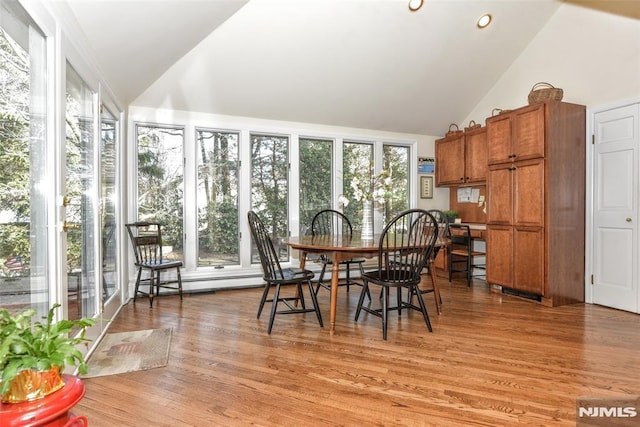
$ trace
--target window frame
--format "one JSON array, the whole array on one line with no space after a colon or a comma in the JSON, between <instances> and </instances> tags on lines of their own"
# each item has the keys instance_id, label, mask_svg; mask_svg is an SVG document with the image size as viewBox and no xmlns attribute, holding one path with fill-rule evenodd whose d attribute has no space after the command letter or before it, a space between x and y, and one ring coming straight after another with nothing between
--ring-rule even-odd
<instances>
[{"instance_id":1,"label":"window frame","mask_svg":"<svg viewBox=\"0 0 640 427\"><path fill-rule=\"evenodd\" d=\"M383 144L408 146L409 152L409 186L416 189L418 146L417 140L402 134L383 136L346 128L327 129L323 126L310 124L301 127L288 122L266 121L257 119L156 109L131 106L128 119L129 129L133 129L139 123L148 125L160 123L185 129L185 204L184 208L185 262L183 276L187 289L202 290L261 285L261 269L259 264L251 263L250 256L251 241L246 215L251 208L249 192L251 179L251 135L271 135L289 138L288 161L289 167L288 210L289 235L297 235L300 227L299 207L299 139L333 140L333 171L332 206L339 209L338 198L342 192L343 181L342 160L343 142L365 142L373 145L376 170L381 170ZM196 129L203 129L239 133L239 198L238 202L240 241L240 265L216 269L212 267L197 267L197 260L189 258L198 256L194 245L197 240L197 227L195 189L197 178ZM298 266L299 260L296 251L291 251L289 261L282 264L286 266ZM129 192L130 213L138 211L135 205L136 197ZM418 198L409 192L409 205L416 208ZM137 171L130 162L127 169L130 176L135 178ZM188 247L195 248L189 256ZM135 154L130 146L130 156Z\"/></svg>"}]
</instances>

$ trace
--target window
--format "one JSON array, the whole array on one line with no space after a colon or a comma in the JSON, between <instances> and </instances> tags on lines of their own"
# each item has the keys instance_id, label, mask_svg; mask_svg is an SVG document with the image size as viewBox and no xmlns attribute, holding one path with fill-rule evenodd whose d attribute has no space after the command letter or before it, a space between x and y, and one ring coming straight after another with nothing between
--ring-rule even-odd
<instances>
[{"instance_id":1,"label":"window","mask_svg":"<svg viewBox=\"0 0 640 427\"><path fill-rule=\"evenodd\" d=\"M117 215L116 210L117 184L117 158L118 128L119 122L114 114L104 107L101 116L101 140L100 157L101 179L101 206L102 254L103 264L102 289L104 302L115 293L117 285L117 242L118 236L116 224Z\"/></svg>"},{"instance_id":2,"label":"window","mask_svg":"<svg viewBox=\"0 0 640 427\"><path fill-rule=\"evenodd\" d=\"M351 222L355 233L361 231L361 226L363 214L363 202L357 198L358 193L354 187L356 183L372 179L374 168L374 147L373 143L344 142L343 147L343 195L349 202L344 206L343 211ZM378 233L382 230L376 230Z\"/></svg>"},{"instance_id":3,"label":"window","mask_svg":"<svg viewBox=\"0 0 640 427\"><path fill-rule=\"evenodd\" d=\"M45 316L49 307L49 286L47 246L47 169L46 165L47 81L46 39L17 1L1 1L0 6L0 98L0 161L3 166L0 172L0 305L15 308L35 308L39 316Z\"/></svg>"},{"instance_id":4,"label":"window","mask_svg":"<svg viewBox=\"0 0 640 427\"><path fill-rule=\"evenodd\" d=\"M405 146L393 145L384 144L383 147L383 170L388 171L391 179L390 187L386 192L383 214L383 223L385 224L395 217L399 213L409 208L409 147Z\"/></svg>"},{"instance_id":5,"label":"window","mask_svg":"<svg viewBox=\"0 0 640 427\"><path fill-rule=\"evenodd\" d=\"M215 117L195 118L186 115L183 121L163 125L140 122L134 124L138 140L138 219L157 219L173 226L166 231L174 230L165 247L174 251L170 256L184 261L183 276L193 289L254 285L260 262L256 248L251 241L247 219L247 210L255 211L267 227L281 262L297 264L296 256L283 241L291 235L307 234L314 215L320 210L330 208L344 211L354 226L354 234L360 235L364 204L355 198L351 185L356 176L371 178L374 172L389 171L390 181L386 183L385 202L377 204L372 208L375 232L380 234L385 220L410 206L410 165L415 143L402 141L362 140L345 140L339 136L314 135L311 131L301 135L294 132L260 131L251 128L252 123L241 124L235 128ZM132 115L145 119L146 110L133 110ZM340 205L340 194L351 200L348 205Z\"/></svg>"},{"instance_id":6,"label":"window","mask_svg":"<svg viewBox=\"0 0 640 427\"><path fill-rule=\"evenodd\" d=\"M64 194L65 199L64 206L66 233L66 274L67 272L69 318L91 317L96 314L96 260L95 240L96 208L94 161L95 156L94 125L95 114L94 107L95 94L68 61L66 71L66 113L65 166L66 174Z\"/></svg>"},{"instance_id":7,"label":"window","mask_svg":"<svg viewBox=\"0 0 640 427\"><path fill-rule=\"evenodd\" d=\"M332 190L333 176L332 172L333 158L333 141L324 139L299 138L300 197L299 201L300 235L306 234L316 213L324 209L332 208Z\"/></svg>"},{"instance_id":8,"label":"window","mask_svg":"<svg viewBox=\"0 0 640 427\"><path fill-rule=\"evenodd\" d=\"M289 257L288 245L280 244L282 240L288 236L288 196L289 192L288 171L288 151L289 137L259 134L251 134L250 138L251 144L251 210L255 211L264 223L271 236L281 261L287 261ZM252 263L259 263L259 257L252 244Z\"/></svg>"},{"instance_id":9,"label":"window","mask_svg":"<svg viewBox=\"0 0 640 427\"><path fill-rule=\"evenodd\" d=\"M198 217L198 266L219 266L240 264L239 246L238 177L239 172L238 133L201 129L197 129L196 134L198 153L198 181L197 185Z\"/></svg>"},{"instance_id":10,"label":"window","mask_svg":"<svg viewBox=\"0 0 640 427\"><path fill-rule=\"evenodd\" d=\"M138 220L153 220L162 223L163 244L163 256L169 259L183 260L183 225L184 185L183 156L184 130L180 128L145 125L136 125L138 156L138 192L137 196Z\"/></svg>"}]
</instances>

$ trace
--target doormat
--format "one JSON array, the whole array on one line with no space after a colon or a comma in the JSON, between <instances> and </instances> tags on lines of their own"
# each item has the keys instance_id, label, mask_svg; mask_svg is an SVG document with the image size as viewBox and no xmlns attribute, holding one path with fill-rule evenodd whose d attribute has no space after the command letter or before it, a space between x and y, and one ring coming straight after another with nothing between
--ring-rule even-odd
<instances>
[{"instance_id":1,"label":"doormat","mask_svg":"<svg viewBox=\"0 0 640 427\"><path fill-rule=\"evenodd\" d=\"M172 328L158 329L127 332L106 334L88 361L88 372L80 377L88 378L111 375L163 367L167 365L172 332Z\"/></svg>"}]
</instances>

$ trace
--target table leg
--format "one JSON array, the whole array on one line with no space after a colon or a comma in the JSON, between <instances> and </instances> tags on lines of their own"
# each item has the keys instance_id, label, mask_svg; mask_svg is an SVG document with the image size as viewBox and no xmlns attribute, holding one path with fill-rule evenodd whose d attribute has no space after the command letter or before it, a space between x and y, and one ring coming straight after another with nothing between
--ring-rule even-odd
<instances>
[{"instance_id":1,"label":"table leg","mask_svg":"<svg viewBox=\"0 0 640 427\"><path fill-rule=\"evenodd\" d=\"M300 259L299 268L304 269L306 264L306 260L307 252L304 251L300 251Z\"/></svg>"},{"instance_id":2,"label":"table leg","mask_svg":"<svg viewBox=\"0 0 640 427\"><path fill-rule=\"evenodd\" d=\"M332 336L335 332L335 325L336 315L337 301L339 281L339 258L336 256L333 257L332 274L331 284L330 301L330 333Z\"/></svg>"}]
</instances>

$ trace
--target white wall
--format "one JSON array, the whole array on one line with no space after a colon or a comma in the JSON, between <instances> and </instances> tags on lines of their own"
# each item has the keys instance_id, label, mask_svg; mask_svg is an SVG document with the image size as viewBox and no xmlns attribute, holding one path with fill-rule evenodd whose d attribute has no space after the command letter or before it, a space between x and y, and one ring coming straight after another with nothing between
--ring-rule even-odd
<instances>
[{"instance_id":1,"label":"white wall","mask_svg":"<svg viewBox=\"0 0 640 427\"><path fill-rule=\"evenodd\" d=\"M464 122L472 119L479 123L490 116L493 108L512 109L527 105L527 96L533 85L541 81L550 83L565 90L563 101L581 104L589 107L640 96L640 20L624 17L570 4L563 4L556 13L470 114Z\"/></svg>"}]
</instances>

